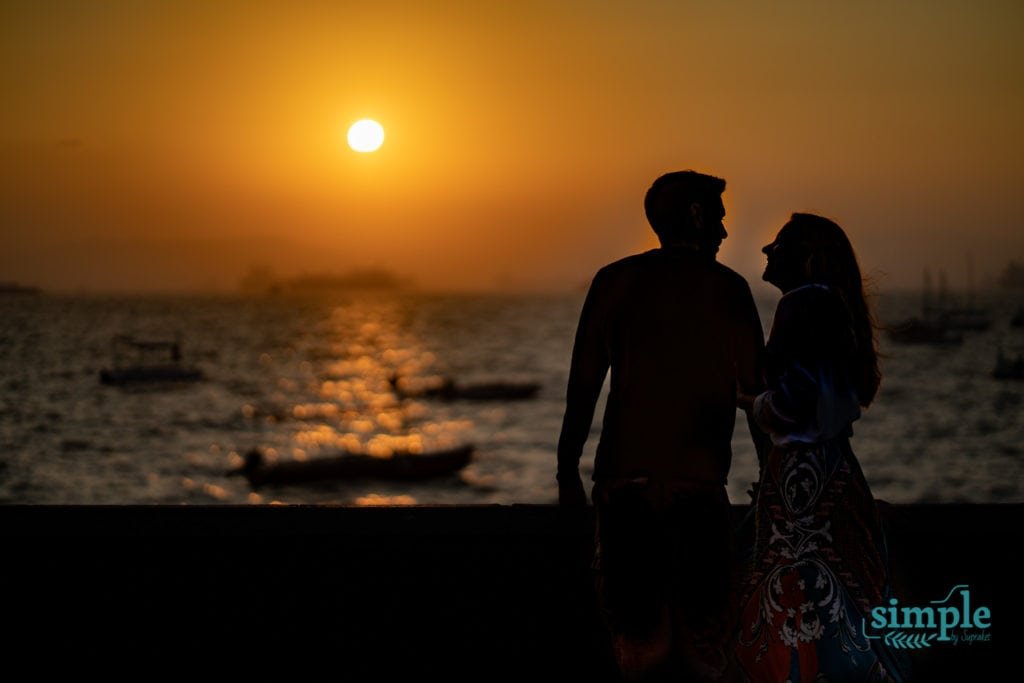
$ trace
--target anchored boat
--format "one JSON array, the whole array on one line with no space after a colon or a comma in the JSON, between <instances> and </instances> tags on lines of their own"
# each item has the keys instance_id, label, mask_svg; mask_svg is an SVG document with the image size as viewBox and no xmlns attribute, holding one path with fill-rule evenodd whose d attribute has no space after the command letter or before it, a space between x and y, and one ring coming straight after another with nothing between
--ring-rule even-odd
<instances>
[{"instance_id":1,"label":"anchored boat","mask_svg":"<svg viewBox=\"0 0 1024 683\"><path fill-rule=\"evenodd\" d=\"M254 488L264 485L300 483L312 483L334 480L365 479L420 480L453 474L471 462L474 448L471 444L427 453L398 452L386 457L352 453L345 453L329 457L268 463L260 451L255 449L248 452L241 467L228 472L228 476L245 476Z\"/></svg>"},{"instance_id":2,"label":"anchored boat","mask_svg":"<svg viewBox=\"0 0 1024 683\"><path fill-rule=\"evenodd\" d=\"M123 385L143 383L165 383L192 382L204 378L201 369L182 363L181 341L164 341L140 340L128 335L117 335L112 342L113 366L100 371L100 382L109 385Z\"/></svg>"}]
</instances>

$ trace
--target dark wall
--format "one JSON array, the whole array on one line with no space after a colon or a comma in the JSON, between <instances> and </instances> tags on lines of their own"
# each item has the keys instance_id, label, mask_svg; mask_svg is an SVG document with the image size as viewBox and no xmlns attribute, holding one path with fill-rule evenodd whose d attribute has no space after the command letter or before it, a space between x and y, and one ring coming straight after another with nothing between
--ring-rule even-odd
<instances>
[{"instance_id":1,"label":"dark wall","mask_svg":"<svg viewBox=\"0 0 1024 683\"><path fill-rule=\"evenodd\" d=\"M616 680L591 588L592 521L588 512L573 513L546 506L369 508L307 507L13 507L0 508L4 552L0 577L5 589L2 617L11 635L0 639L5 662L43 646L49 653L75 653L87 668L111 669L131 652L175 664L207 658L235 673L270 662L286 662L298 680L365 680L407 673L467 676L480 680ZM916 680L985 680L1024 645L1020 639L1021 591L1016 559L1024 521L1024 506L918 505L884 506L897 592L903 603L923 604L943 598L955 584L970 584L975 602L992 607L992 643L935 647L915 657Z\"/></svg>"}]
</instances>

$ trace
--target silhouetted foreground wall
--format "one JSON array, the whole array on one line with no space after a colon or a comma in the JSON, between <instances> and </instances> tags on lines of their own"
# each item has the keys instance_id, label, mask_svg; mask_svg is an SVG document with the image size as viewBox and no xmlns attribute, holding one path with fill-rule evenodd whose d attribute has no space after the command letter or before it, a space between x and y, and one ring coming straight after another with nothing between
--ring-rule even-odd
<instances>
[{"instance_id":1,"label":"silhouetted foreground wall","mask_svg":"<svg viewBox=\"0 0 1024 683\"><path fill-rule=\"evenodd\" d=\"M132 652L173 663L212 655L228 669L258 667L265 661L287 662L299 681L307 667L332 680L364 680L401 673L471 676L478 680L614 680L614 671L590 587L591 512L576 514L545 506L373 508L304 507L9 507L0 507L3 551L0 573L5 596L0 617L11 635L0 640L5 663L41 645L55 657L64 652L87 653L87 668L114 666ZM900 604L923 604L944 598L955 584L970 584L974 604L992 608L991 642L933 647L916 656L916 680L989 680L1024 644L1021 638L1021 575L1017 558L1024 530L1024 505L884 505Z\"/></svg>"}]
</instances>

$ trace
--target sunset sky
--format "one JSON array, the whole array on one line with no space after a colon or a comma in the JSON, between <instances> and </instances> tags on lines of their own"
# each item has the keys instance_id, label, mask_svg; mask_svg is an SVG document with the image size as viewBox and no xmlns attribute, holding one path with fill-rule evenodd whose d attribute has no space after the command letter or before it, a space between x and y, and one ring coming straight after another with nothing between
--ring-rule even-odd
<instances>
[{"instance_id":1,"label":"sunset sky","mask_svg":"<svg viewBox=\"0 0 1024 683\"><path fill-rule=\"evenodd\" d=\"M948 271L951 286L965 286L969 258L982 285L1012 259L1024 259L1024 2L1011 1L724 2L410 2L44 1L0 3L0 278L65 290L232 289L249 267L264 263L283 275L388 267L428 288L536 289L582 287L600 265L655 244L642 212L642 194L660 172L689 168L725 176L728 238L719 258L757 284L763 261L759 249L794 210L824 213L844 226L880 289L920 285L922 268ZM386 131L385 144L374 154L354 153L344 141L348 125L360 118L377 119Z\"/></svg>"}]
</instances>

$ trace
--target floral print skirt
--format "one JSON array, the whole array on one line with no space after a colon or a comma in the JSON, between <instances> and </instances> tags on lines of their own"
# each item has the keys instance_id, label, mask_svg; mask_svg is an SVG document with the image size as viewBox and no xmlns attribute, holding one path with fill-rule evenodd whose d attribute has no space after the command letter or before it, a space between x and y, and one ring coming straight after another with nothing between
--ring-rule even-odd
<instances>
[{"instance_id":1,"label":"floral print skirt","mask_svg":"<svg viewBox=\"0 0 1024 683\"><path fill-rule=\"evenodd\" d=\"M758 683L796 683L854 681L906 681L905 673L879 640L868 638L863 628L871 607L885 604L889 597L884 536L875 502L846 437L820 443L796 444L773 448L765 463L755 502L754 552L751 563L742 574L736 656L747 678Z\"/></svg>"}]
</instances>

